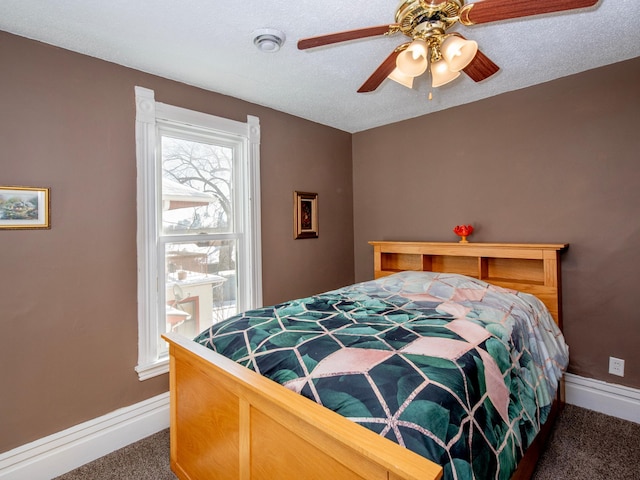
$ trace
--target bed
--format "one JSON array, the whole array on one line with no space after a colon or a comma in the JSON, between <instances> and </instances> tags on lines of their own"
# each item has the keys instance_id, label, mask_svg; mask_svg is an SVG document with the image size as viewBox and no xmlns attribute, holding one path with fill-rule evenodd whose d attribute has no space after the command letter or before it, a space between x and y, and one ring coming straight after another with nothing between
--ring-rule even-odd
<instances>
[{"instance_id":1,"label":"bed","mask_svg":"<svg viewBox=\"0 0 640 480\"><path fill-rule=\"evenodd\" d=\"M170 346L171 436L171 467L180 479L387 479L490 478L529 478L562 401L561 373L567 362L566 347L556 326L562 327L560 257L567 244L513 244L414 242L372 242L375 280L247 313L199 335L195 341L171 333L164 336ZM527 326L524 337L535 335L538 327L552 333L540 346L517 350L518 368L506 366L503 345L513 328L507 317ZM283 319L305 337L293 340L290 332L276 332L275 340L266 336ZM425 406L436 426L423 426L413 419L421 416L413 404ZM460 374L462 362L480 372L477 380L464 380ZM351 392L372 390L379 401L374 407ZM460 405L448 415L443 411L444 397L455 397ZM338 350L331 346L325 356L320 357L321 345L336 339L347 348ZM445 370L458 379L455 387L445 385L438 376ZM323 335L299 322L321 319ZM422 364L423 347L443 351L426 355L435 366ZM530 393L511 388L518 382L535 384ZM528 372L527 382L521 382L511 375L519 369ZM436 333L440 347L429 337L421 338L423 329ZM364 368L354 378L353 365L364 362ZM469 460L461 450L463 444L472 445ZM515 412L513 404L526 403L524 413ZM328 384L327 393L317 393L315 385ZM495 302L504 295L510 299L509 307ZM523 311L534 312L534 321L524 320ZM478 305L485 297L490 299L488 311ZM342 415L304 396L304 394L340 411ZM315 346L302 350L294 345L316 342ZM241 333L237 323L245 323L251 333ZM489 324L490 336L480 330L478 324ZM436 399L426 398L429 389L439 392ZM337 325L335 315L328 319L327 310L339 311ZM542 360L536 359L539 350L549 350ZM353 352L369 352L366 361ZM387 378L378 386L371 378ZM383 397L386 390L392 391L391 400ZM397 359L411 359L409 367ZM274 381L253 370L264 371ZM402 376L411 367L414 375ZM488 443L497 438L498 448ZM222 351L232 360L206 346ZM473 410L472 421L464 416ZM357 377L355 384L344 383Z\"/></svg>"}]
</instances>

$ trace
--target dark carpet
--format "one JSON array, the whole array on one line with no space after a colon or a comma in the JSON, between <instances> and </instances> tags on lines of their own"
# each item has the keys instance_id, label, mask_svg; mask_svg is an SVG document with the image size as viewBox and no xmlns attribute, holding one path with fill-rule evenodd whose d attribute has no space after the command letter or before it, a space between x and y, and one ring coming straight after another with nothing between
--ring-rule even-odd
<instances>
[{"instance_id":1,"label":"dark carpet","mask_svg":"<svg viewBox=\"0 0 640 480\"><path fill-rule=\"evenodd\" d=\"M566 405L559 416L546 449L533 476L533 480L559 480L563 479L578 480L640 480L640 424L629 422L571 405ZM55 480L176 480L169 467L169 430L164 430L59 477Z\"/></svg>"}]
</instances>

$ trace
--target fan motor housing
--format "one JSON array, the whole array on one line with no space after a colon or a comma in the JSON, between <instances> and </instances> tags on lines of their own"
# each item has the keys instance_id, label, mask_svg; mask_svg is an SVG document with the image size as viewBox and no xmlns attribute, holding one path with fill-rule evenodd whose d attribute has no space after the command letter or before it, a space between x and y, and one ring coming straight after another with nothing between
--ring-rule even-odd
<instances>
[{"instance_id":1,"label":"fan motor housing","mask_svg":"<svg viewBox=\"0 0 640 480\"><path fill-rule=\"evenodd\" d=\"M413 38L427 38L435 34L442 34L459 20L459 12L464 4L464 0L448 0L444 1L430 0L404 0L398 7L395 18L401 32L407 36Z\"/></svg>"}]
</instances>

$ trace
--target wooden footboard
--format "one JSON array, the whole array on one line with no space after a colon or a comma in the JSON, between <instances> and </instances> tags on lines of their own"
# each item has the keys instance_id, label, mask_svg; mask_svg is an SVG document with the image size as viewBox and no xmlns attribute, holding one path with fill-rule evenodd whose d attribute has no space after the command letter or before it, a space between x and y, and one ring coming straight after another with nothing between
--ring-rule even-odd
<instances>
[{"instance_id":1,"label":"wooden footboard","mask_svg":"<svg viewBox=\"0 0 640 480\"><path fill-rule=\"evenodd\" d=\"M171 434L171 468L181 480L223 479L258 480L290 479L321 480L331 479L396 480L438 480L443 473L440 466L274 382L196 343L176 334L167 334L162 336L170 343Z\"/></svg>"}]
</instances>

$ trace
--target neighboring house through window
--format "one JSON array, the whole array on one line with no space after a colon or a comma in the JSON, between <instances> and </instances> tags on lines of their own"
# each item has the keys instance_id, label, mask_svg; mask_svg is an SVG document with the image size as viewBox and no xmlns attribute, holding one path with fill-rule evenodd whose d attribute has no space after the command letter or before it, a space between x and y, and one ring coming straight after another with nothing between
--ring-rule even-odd
<instances>
[{"instance_id":1,"label":"neighboring house through window","mask_svg":"<svg viewBox=\"0 0 640 480\"><path fill-rule=\"evenodd\" d=\"M258 118L249 115L246 124L155 102L153 90L136 87L136 127L138 230L138 298L139 356L136 370L141 380L168 372L167 344L159 336L165 332L176 332L191 338L204 329L238 312L261 306L261 284L259 158L260 127Z\"/></svg>"}]
</instances>

